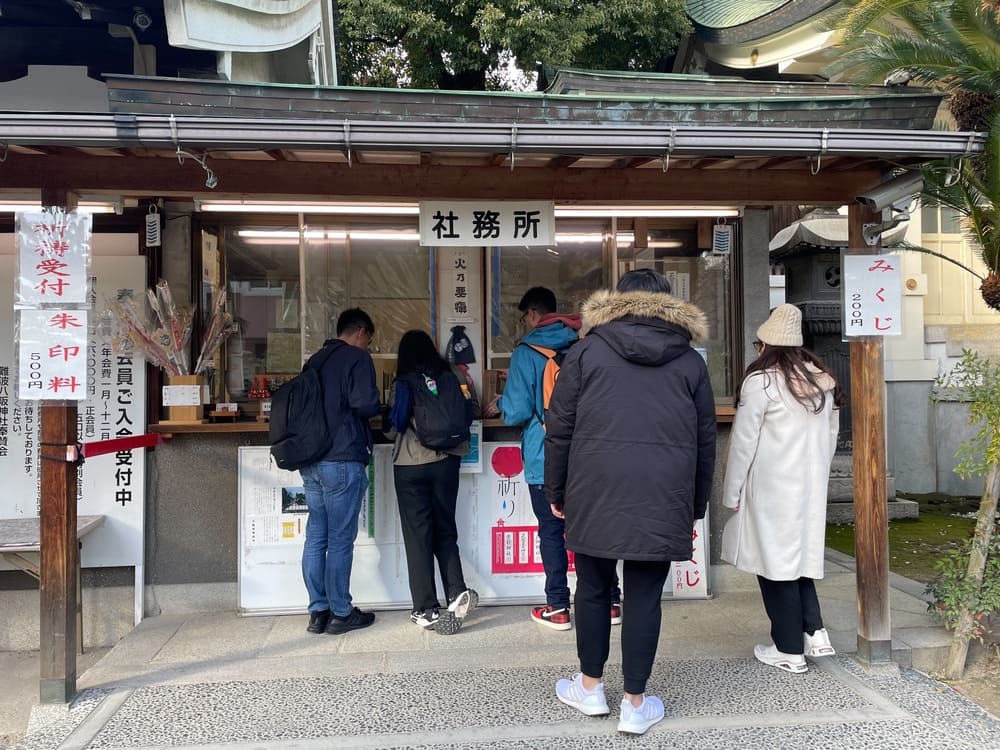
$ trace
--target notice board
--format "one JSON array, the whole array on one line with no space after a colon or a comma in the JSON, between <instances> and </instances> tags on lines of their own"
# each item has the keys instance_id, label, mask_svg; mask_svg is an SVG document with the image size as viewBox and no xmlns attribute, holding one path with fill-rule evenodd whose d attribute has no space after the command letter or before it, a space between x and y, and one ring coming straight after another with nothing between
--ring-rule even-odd
<instances>
[{"instance_id":1,"label":"notice board","mask_svg":"<svg viewBox=\"0 0 1000 750\"><path fill-rule=\"evenodd\" d=\"M461 474L456 517L465 583L478 591L482 604L544 603L544 577L536 534L537 527L517 443L482 443L482 472ZM301 558L307 515L300 473L278 469L265 446L246 446L239 448L239 607L243 614L304 613L309 600L301 576ZM393 483L390 445L376 445L369 471L370 487L360 515L350 590L356 607L376 609L407 608L411 606L404 549ZM707 522L698 522L694 561L674 565L664 591L678 598L707 597ZM576 588L571 561L570 589Z\"/></svg>"}]
</instances>

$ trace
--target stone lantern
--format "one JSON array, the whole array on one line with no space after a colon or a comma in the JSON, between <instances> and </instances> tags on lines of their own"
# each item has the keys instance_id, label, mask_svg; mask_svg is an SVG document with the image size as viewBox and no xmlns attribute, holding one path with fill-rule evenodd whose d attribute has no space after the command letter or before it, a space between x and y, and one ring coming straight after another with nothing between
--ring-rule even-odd
<instances>
[{"instance_id":1,"label":"stone lantern","mask_svg":"<svg viewBox=\"0 0 1000 750\"><path fill-rule=\"evenodd\" d=\"M849 501L854 493L851 473L852 433L850 397L850 358L849 343L842 340L842 295L840 251L848 246L848 217L831 208L817 208L778 232L769 244L771 265L784 267L785 283L785 301L796 305L802 310L804 346L813 351L831 368L848 395L848 405L841 410L840 431L830 485L831 509L828 513L828 520L850 520L853 516ZM883 234L882 241L886 247L902 242L906 228L905 223ZM914 509L908 508L903 512L893 513L892 517L915 515ZM889 476L889 496L894 499L894 481Z\"/></svg>"}]
</instances>

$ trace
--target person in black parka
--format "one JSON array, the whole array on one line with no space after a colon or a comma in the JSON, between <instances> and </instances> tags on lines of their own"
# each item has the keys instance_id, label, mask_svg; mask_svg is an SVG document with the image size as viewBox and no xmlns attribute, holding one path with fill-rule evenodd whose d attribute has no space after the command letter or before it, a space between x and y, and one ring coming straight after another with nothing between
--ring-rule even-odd
<instances>
[{"instance_id":1,"label":"person in black parka","mask_svg":"<svg viewBox=\"0 0 1000 750\"><path fill-rule=\"evenodd\" d=\"M568 352L554 390L546 423L544 489L555 513L565 515L567 547L575 553L577 584L575 596L576 638L582 672L570 680L560 680L555 689L560 700L590 715L608 713L601 679L609 651L610 625L607 615L617 562L622 559L624 594L622 637L624 688L619 731L641 734L663 717L662 701L644 692L655 656L661 620L661 595L671 562L691 559L694 520L704 517L710 495L715 461L716 431L715 403L706 363L691 344L706 337L708 328L705 314L695 306L670 295L670 285L661 274L645 269L624 274L615 292L598 291L583 305L583 340Z\"/></svg>"}]
</instances>

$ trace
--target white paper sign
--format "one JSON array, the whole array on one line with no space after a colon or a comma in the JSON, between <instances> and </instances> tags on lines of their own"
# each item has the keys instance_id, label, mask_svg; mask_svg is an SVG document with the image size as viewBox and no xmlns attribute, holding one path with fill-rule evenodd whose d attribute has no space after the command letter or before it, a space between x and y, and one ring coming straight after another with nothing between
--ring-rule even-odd
<instances>
[{"instance_id":1,"label":"white paper sign","mask_svg":"<svg viewBox=\"0 0 1000 750\"><path fill-rule=\"evenodd\" d=\"M419 227L422 245L430 247L455 246L474 247L491 246L551 246L555 243L554 224L554 203L550 201L457 201L429 201L420 203Z\"/></svg>"},{"instance_id":2,"label":"white paper sign","mask_svg":"<svg viewBox=\"0 0 1000 750\"><path fill-rule=\"evenodd\" d=\"M18 252L18 266L15 308L44 306L49 305L82 306L88 304L88 288L91 230L91 214L55 212L19 213L15 215Z\"/></svg>"},{"instance_id":3,"label":"white paper sign","mask_svg":"<svg viewBox=\"0 0 1000 750\"><path fill-rule=\"evenodd\" d=\"M671 589L675 598L705 598L708 594L708 584L707 563L709 558L708 541L708 536L706 532L706 518L696 520L694 525L692 558L688 561L671 563L670 578L666 586Z\"/></svg>"},{"instance_id":4,"label":"white paper sign","mask_svg":"<svg viewBox=\"0 0 1000 750\"><path fill-rule=\"evenodd\" d=\"M87 353L88 341L87 312L83 310L64 310L52 309L36 310L26 309L19 311L18 362L18 398L25 400L84 400L87 396Z\"/></svg>"},{"instance_id":5,"label":"white paper sign","mask_svg":"<svg viewBox=\"0 0 1000 750\"><path fill-rule=\"evenodd\" d=\"M164 406L198 406L202 404L202 388L198 385L170 385L162 387L162 402Z\"/></svg>"},{"instance_id":6,"label":"white paper sign","mask_svg":"<svg viewBox=\"0 0 1000 750\"><path fill-rule=\"evenodd\" d=\"M902 334L901 298L902 294L901 276L898 259L887 255L853 254L844 252L841 257L844 283L844 314L843 329L844 337L875 336L896 336Z\"/></svg>"}]
</instances>

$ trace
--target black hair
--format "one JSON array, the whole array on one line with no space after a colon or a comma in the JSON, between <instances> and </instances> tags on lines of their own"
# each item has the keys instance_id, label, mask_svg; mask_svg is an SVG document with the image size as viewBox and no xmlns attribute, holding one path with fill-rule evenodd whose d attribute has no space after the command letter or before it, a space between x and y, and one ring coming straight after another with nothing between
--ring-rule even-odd
<instances>
[{"instance_id":1,"label":"black hair","mask_svg":"<svg viewBox=\"0 0 1000 750\"><path fill-rule=\"evenodd\" d=\"M555 313L557 309L557 304L555 295L553 291L545 287L537 286L529 289L523 296L518 304L518 310L525 313L529 310L535 310L542 314L551 313Z\"/></svg>"},{"instance_id":2,"label":"black hair","mask_svg":"<svg viewBox=\"0 0 1000 750\"><path fill-rule=\"evenodd\" d=\"M369 315L360 308L352 308L343 311L338 317L336 327L336 334L338 337L344 334L350 335L357 331L362 330L370 335L374 334L374 325Z\"/></svg>"},{"instance_id":3,"label":"black hair","mask_svg":"<svg viewBox=\"0 0 1000 750\"><path fill-rule=\"evenodd\" d=\"M450 368L448 362L441 356L429 334L422 330L410 330L403 334L398 345L397 366L396 373L397 377L414 372L435 375Z\"/></svg>"},{"instance_id":4,"label":"black hair","mask_svg":"<svg viewBox=\"0 0 1000 750\"><path fill-rule=\"evenodd\" d=\"M669 281L661 274L651 269L637 269L626 272L620 279L617 286L617 291L622 292L641 291L670 294L672 290Z\"/></svg>"},{"instance_id":5,"label":"black hair","mask_svg":"<svg viewBox=\"0 0 1000 750\"><path fill-rule=\"evenodd\" d=\"M769 385L770 372L778 371L784 379L792 396L805 407L817 414L823 410L826 400L825 390L819 385L815 373L807 365L811 365L831 378L834 382L833 397L834 408L840 408L846 405L847 399L845 392L832 371L818 356L804 347L788 346L776 346L765 344L764 350L756 360L750 363L745 372L745 378L755 372L763 372ZM735 393L735 405L739 406L742 387L742 382Z\"/></svg>"}]
</instances>

